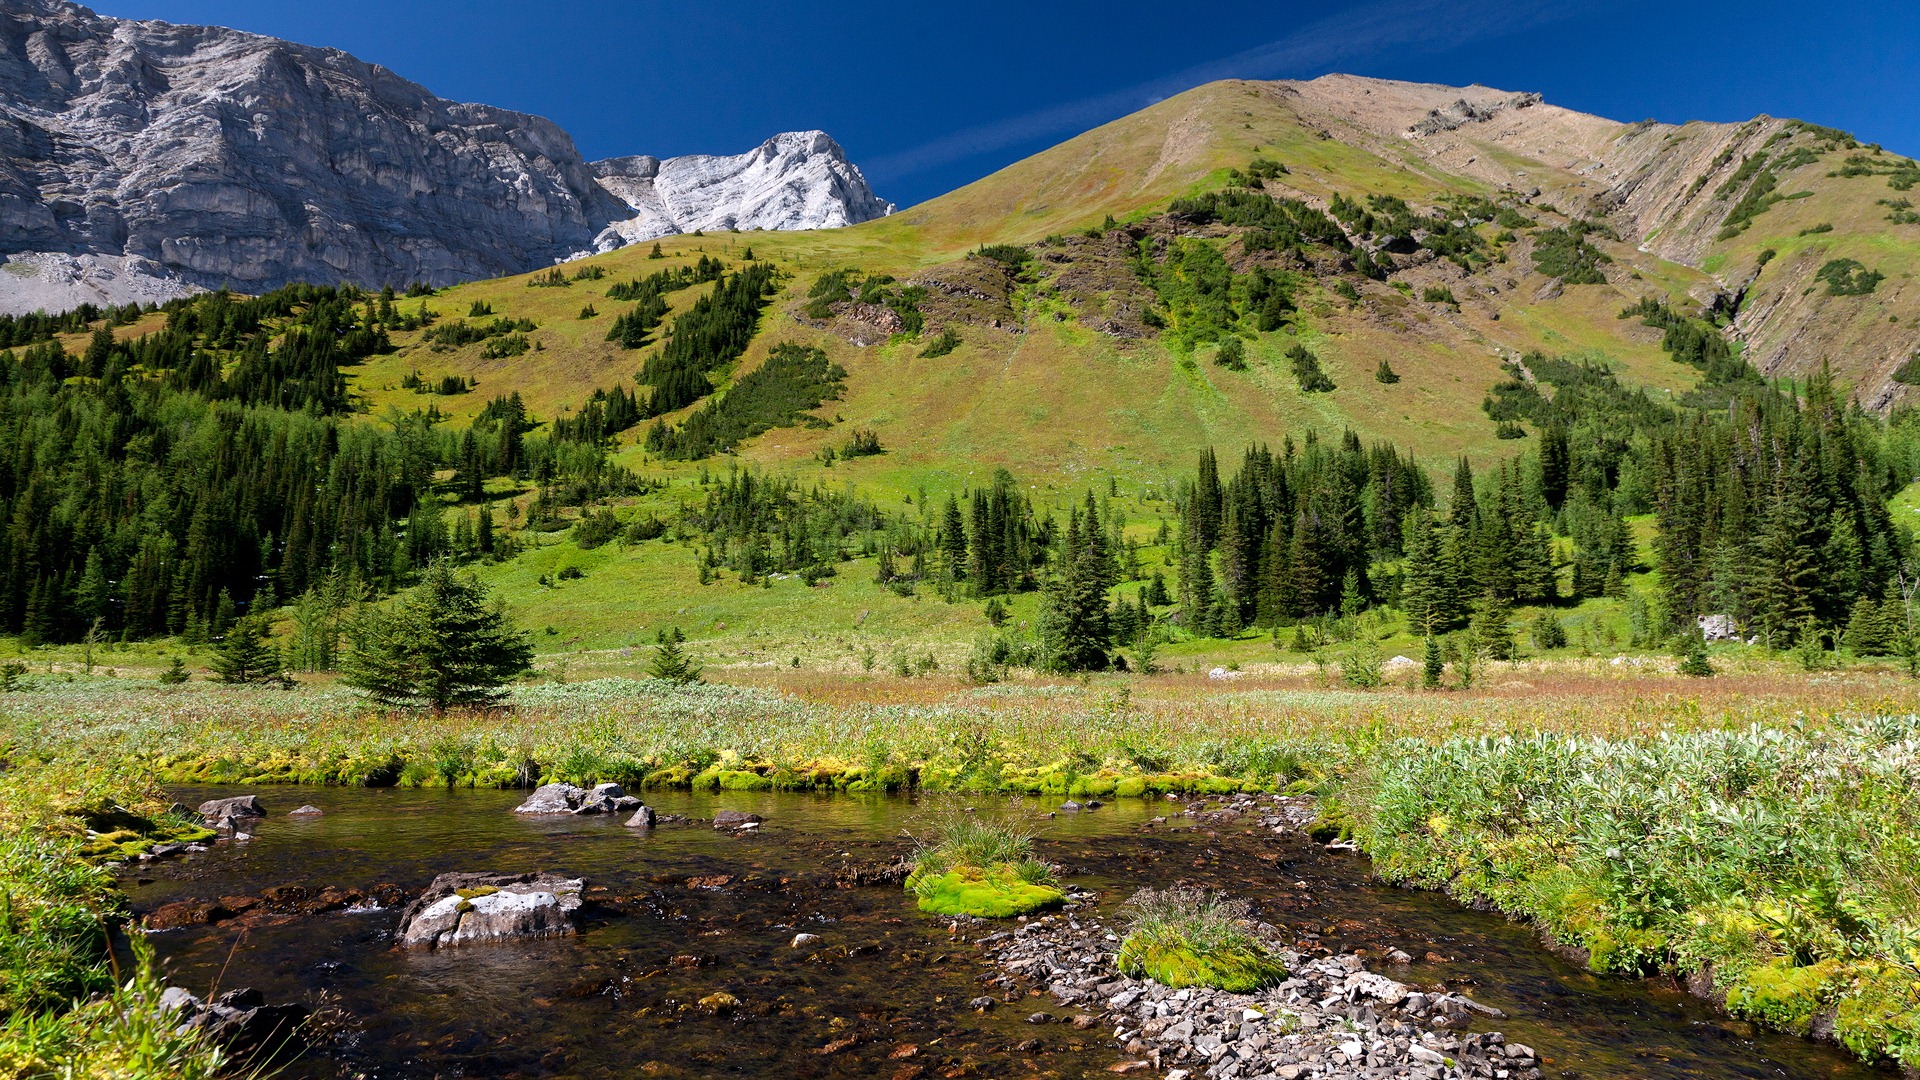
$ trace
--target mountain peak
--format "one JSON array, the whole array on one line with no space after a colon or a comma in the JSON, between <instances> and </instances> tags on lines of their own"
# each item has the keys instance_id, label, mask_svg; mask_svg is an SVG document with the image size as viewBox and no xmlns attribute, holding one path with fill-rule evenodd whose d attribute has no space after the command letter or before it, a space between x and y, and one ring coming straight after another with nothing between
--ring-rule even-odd
<instances>
[{"instance_id":1,"label":"mountain peak","mask_svg":"<svg viewBox=\"0 0 1920 1080\"><path fill-rule=\"evenodd\" d=\"M17 286L0 299L0 311L146 300L207 286L259 291L291 282L438 285L529 270L595 248L702 228L820 228L857 223L890 212L832 138L819 130L782 133L739 156L619 157L588 165L567 133L544 117L439 98L406 78L343 53L232 30L103 17L67 0L10 0L0 21L0 193L0 254Z\"/></svg>"},{"instance_id":2,"label":"mountain peak","mask_svg":"<svg viewBox=\"0 0 1920 1080\"><path fill-rule=\"evenodd\" d=\"M777 133L749 152L738 155L690 155L661 159L643 156L605 159L590 166L600 185L631 210L630 215L610 223L594 241L595 250L606 251L627 244L685 232L734 229L816 229L856 224L892 213L894 206L874 194L859 169L848 161L843 148L823 130Z\"/></svg>"}]
</instances>

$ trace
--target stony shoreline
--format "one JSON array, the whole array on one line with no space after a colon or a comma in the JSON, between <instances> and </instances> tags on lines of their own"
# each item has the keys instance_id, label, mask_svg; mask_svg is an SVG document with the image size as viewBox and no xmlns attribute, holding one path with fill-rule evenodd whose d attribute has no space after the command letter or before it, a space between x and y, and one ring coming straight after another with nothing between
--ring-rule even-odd
<instances>
[{"instance_id":1,"label":"stony shoreline","mask_svg":"<svg viewBox=\"0 0 1920 1080\"><path fill-rule=\"evenodd\" d=\"M1354 954L1313 957L1280 943L1275 928L1261 924L1292 976L1268 990L1244 995L1204 989L1176 990L1121 974L1113 961L1123 931L1091 913L1092 893L1075 892L1067 909L982 938L979 942L1000 973L992 979L1008 1004L1045 997L1077 1013L1068 1019L1076 1028L1111 1027L1114 1045L1126 1056L1110 1068L1117 1073L1164 1070L1168 1080L1206 1077L1221 1080L1301 1080L1305 1078L1540 1080L1538 1055L1528 1046L1508 1043L1499 1032L1467 1029L1503 1014L1456 993L1425 992L1367 969ZM1046 1022L1052 1014L1035 1013L1035 1022Z\"/></svg>"}]
</instances>

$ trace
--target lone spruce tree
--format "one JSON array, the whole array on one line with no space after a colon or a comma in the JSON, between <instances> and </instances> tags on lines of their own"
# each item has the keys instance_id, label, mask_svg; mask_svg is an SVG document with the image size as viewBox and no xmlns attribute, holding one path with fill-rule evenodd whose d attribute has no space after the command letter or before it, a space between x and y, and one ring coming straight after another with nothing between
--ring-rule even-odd
<instances>
[{"instance_id":1,"label":"lone spruce tree","mask_svg":"<svg viewBox=\"0 0 1920 1080\"><path fill-rule=\"evenodd\" d=\"M649 674L652 678L683 685L701 682L702 667L695 663L682 647L685 637L679 627L660 632L654 656L649 666Z\"/></svg>"},{"instance_id":2,"label":"lone spruce tree","mask_svg":"<svg viewBox=\"0 0 1920 1080\"><path fill-rule=\"evenodd\" d=\"M250 613L233 622L219 643L210 665L218 682L229 684L242 684L279 681L282 677L279 650L267 640L272 628L272 619L267 613Z\"/></svg>"},{"instance_id":3,"label":"lone spruce tree","mask_svg":"<svg viewBox=\"0 0 1920 1080\"><path fill-rule=\"evenodd\" d=\"M460 573L442 560L428 566L418 587L387 606L366 609L348 628L349 648L343 662L344 680L386 706L428 707L439 713L450 706L489 704L499 699L503 683L530 668L533 650L526 634L515 627L500 601L490 600L487 589L471 574Z\"/></svg>"}]
</instances>

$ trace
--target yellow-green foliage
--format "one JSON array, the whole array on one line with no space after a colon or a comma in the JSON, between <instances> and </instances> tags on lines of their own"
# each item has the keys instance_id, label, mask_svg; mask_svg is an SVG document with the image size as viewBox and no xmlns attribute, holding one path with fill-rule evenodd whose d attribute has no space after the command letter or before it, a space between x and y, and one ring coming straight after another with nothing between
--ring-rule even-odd
<instances>
[{"instance_id":1,"label":"yellow-green foliage","mask_svg":"<svg viewBox=\"0 0 1920 1080\"><path fill-rule=\"evenodd\" d=\"M1244 901L1229 899L1220 894L1177 888L1162 891L1144 890L1128 902L1129 929L1115 958L1120 971L1136 978L1150 978L1174 989L1200 986L1247 994L1287 978L1286 966L1246 928L1250 909Z\"/></svg>"},{"instance_id":2,"label":"yellow-green foliage","mask_svg":"<svg viewBox=\"0 0 1920 1080\"><path fill-rule=\"evenodd\" d=\"M1064 893L1055 885L1051 868L1032 854L1032 835L1012 823L963 814L941 824L936 841L921 844L904 887L917 896L920 909L934 914L1005 918L1056 905L1064 901Z\"/></svg>"},{"instance_id":3,"label":"yellow-green foliage","mask_svg":"<svg viewBox=\"0 0 1920 1080\"><path fill-rule=\"evenodd\" d=\"M1848 983L1849 965L1837 959L1828 958L1806 966L1797 966L1785 957L1740 969L1717 988L1725 990L1727 1006L1731 1010L1800 1034L1809 1033L1816 1012L1831 1005Z\"/></svg>"},{"instance_id":4,"label":"yellow-green foliage","mask_svg":"<svg viewBox=\"0 0 1920 1080\"><path fill-rule=\"evenodd\" d=\"M1142 938L1139 934L1131 934L1123 942L1117 957L1118 968L1124 973L1137 978L1149 978L1173 988L1208 987L1239 993L1250 993L1284 979L1287 973L1284 967L1271 958L1255 952L1216 949L1202 954L1181 943Z\"/></svg>"},{"instance_id":5,"label":"yellow-green foliage","mask_svg":"<svg viewBox=\"0 0 1920 1080\"><path fill-rule=\"evenodd\" d=\"M1357 835L1384 877L1479 898L1533 919L1562 942L1586 948L1595 971L1689 970L1709 965L1731 1012L1790 1030L1808 1032L1821 1012L1834 1010L1836 1036L1858 1052L1920 1065L1914 1006L1920 979L1920 859L1920 716L1857 720L1825 728L1753 728L1617 740L1546 735L1388 744L1349 797L1362 811Z\"/></svg>"},{"instance_id":6,"label":"yellow-green foliage","mask_svg":"<svg viewBox=\"0 0 1920 1080\"><path fill-rule=\"evenodd\" d=\"M134 936L134 978L117 987L108 948L110 928L126 917L126 903L98 859L127 855L157 835L189 834L190 826L156 812L161 804L136 770L114 770L95 760L50 765L0 742L0 1078L64 1076L201 1080L222 1068L221 1055L197 1034L180 1035L157 1008L161 988L144 943ZM89 824L105 828L90 840L85 836Z\"/></svg>"},{"instance_id":7,"label":"yellow-green foliage","mask_svg":"<svg viewBox=\"0 0 1920 1080\"><path fill-rule=\"evenodd\" d=\"M1016 869L1002 866L987 871L978 867L963 867L938 875L920 875L909 881L908 887L918 898L918 909L929 913L948 916L961 915L988 918L1008 918L1059 905L1065 896L1057 887L1023 881Z\"/></svg>"}]
</instances>

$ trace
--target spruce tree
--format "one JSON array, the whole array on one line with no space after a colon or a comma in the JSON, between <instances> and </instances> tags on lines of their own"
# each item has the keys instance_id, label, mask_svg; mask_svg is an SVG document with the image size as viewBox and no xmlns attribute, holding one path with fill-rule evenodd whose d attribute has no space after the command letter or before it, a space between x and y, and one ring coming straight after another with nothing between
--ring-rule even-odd
<instances>
[{"instance_id":1,"label":"spruce tree","mask_svg":"<svg viewBox=\"0 0 1920 1080\"><path fill-rule=\"evenodd\" d=\"M533 648L527 635L515 627L503 607L473 575L460 573L442 559L429 564L417 586L390 604L365 609L347 630L350 646L343 663L344 680L385 706L428 707L438 712L452 706L489 704L501 698L503 684L530 668Z\"/></svg>"},{"instance_id":2,"label":"spruce tree","mask_svg":"<svg viewBox=\"0 0 1920 1080\"><path fill-rule=\"evenodd\" d=\"M279 651L268 639L274 622L267 612L252 612L233 622L219 642L210 665L218 681L227 684L242 684L277 681L282 678Z\"/></svg>"},{"instance_id":3,"label":"spruce tree","mask_svg":"<svg viewBox=\"0 0 1920 1080\"><path fill-rule=\"evenodd\" d=\"M1711 664L1704 638L1697 630L1684 636L1684 645L1677 671L1680 674L1692 677L1710 677L1716 673Z\"/></svg>"},{"instance_id":4,"label":"spruce tree","mask_svg":"<svg viewBox=\"0 0 1920 1080\"><path fill-rule=\"evenodd\" d=\"M1440 545L1429 515L1425 510L1416 508L1405 518L1405 538L1403 542L1406 557L1401 586L1401 604L1413 626L1430 638L1436 630L1444 628L1449 621L1448 583L1444 579L1444 568L1440 556Z\"/></svg>"},{"instance_id":5,"label":"spruce tree","mask_svg":"<svg viewBox=\"0 0 1920 1080\"><path fill-rule=\"evenodd\" d=\"M1511 660L1513 653L1513 635L1510 623L1510 609L1505 597L1490 591L1484 594L1476 606L1470 623L1469 634L1472 650L1495 660Z\"/></svg>"},{"instance_id":6,"label":"spruce tree","mask_svg":"<svg viewBox=\"0 0 1920 1080\"><path fill-rule=\"evenodd\" d=\"M1540 450L1541 494L1550 510L1557 512L1566 500L1571 474L1571 458L1570 441L1566 429L1557 422L1548 425L1542 430Z\"/></svg>"},{"instance_id":7,"label":"spruce tree","mask_svg":"<svg viewBox=\"0 0 1920 1080\"><path fill-rule=\"evenodd\" d=\"M1195 486L1189 497L1191 521L1185 537L1185 544L1209 553L1217 546L1224 511L1223 496L1215 451L1209 446L1201 451Z\"/></svg>"},{"instance_id":8,"label":"spruce tree","mask_svg":"<svg viewBox=\"0 0 1920 1080\"><path fill-rule=\"evenodd\" d=\"M1425 638L1425 647L1422 685L1424 689L1433 690L1441 687L1445 664L1438 641L1430 631Z\"/></svg>"},{"instance_id":9,"label":"spruce tree","mask_svg":"<svg viewBox=\"0 0 1920 1080\"><path fill-rule=\"evenodd\" d=\"M1454 476L1452 500L1449 509L1448 523L1457 529L1471 531L1478 522L1478 508L1471 465L1464 456L1459 459Z\"/></svg>"},{"instance_id":10,"label":"spruce tree","mask_svg":"<svg viewBox=\"0 0 1920 1080\"><path fill-rule=\"evenodd\" d=\"M648 671L651 678L683 685L699 683L704 669L694 662L682 646L685 639L678 627L660 633Z\"/></svg>"}]
</instances>

